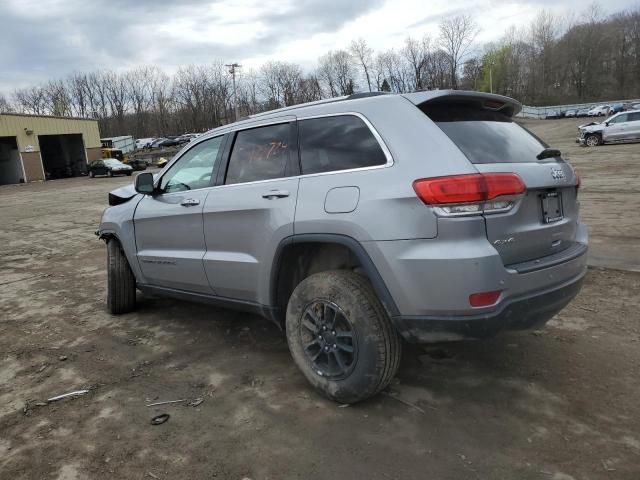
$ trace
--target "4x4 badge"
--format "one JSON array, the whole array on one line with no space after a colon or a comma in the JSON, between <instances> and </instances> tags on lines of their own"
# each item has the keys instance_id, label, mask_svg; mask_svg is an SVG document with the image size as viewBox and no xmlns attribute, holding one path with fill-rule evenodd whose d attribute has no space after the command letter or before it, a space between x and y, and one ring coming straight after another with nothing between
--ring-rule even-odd
<instances>
[{"instance_id":1,"label":"4x4 badge","mask_svg":"<svg viewBox=\"0 0 640 480\"><path fill-rule=\"evenodd\" d=\"M564 171L561 169L553 169L552 167L551 171L551 175L553 179L558 180L564 179L565 177Z\"/></svg>"}]
</instances>

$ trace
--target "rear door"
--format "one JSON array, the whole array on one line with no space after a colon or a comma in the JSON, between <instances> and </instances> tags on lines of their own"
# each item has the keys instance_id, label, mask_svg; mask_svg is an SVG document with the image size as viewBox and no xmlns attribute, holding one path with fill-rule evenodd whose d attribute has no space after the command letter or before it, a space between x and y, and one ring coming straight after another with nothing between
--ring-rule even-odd
<instances>
[{"instance_id":1,"label":"rear door","mask_svg":"<svg viewBox=\"0 0 640 480\"><path fill-rule=\"evenodd\" d=\"M634 140L640 139L640 111L634 111L628 113L628 123L629 127L628 129L629 135L628 139L636 139Z\"/></svg>"},{"instance_id":2,"label":"rear door","mask_svg":"<svg viewBox=\"0 0 640 480\"><path fill-rule=\"evenodd\" d=\"M628 134L627 130L628 126L628 114L624 113L615 117L608 121L609 124L604 128L603 135L603 141L616 141L621 140L626 138Z\"/></svg>"},{"instance_id":3,"label":"rear door","mask_svg":"<svg viewBox=\"0 0 640 480\"><path fill-rule=\"evenodd\" d=\"M219 136L200 142L184 152L180 157L159 180L157 194L144 197L137 206L134 218L138 263L148 284L158 286L199 293L213 293L203 268L203 257L206 249L203 228L203 207L217 170L218 161L221 155L224 136Z\"/></svg>"},{"instance_id":4,"label":"rear door","mask_svg":"<svg viewBox=\"0 0 640 480\"><path fill-rule=\"evenodd\" d=\"M578 216L576 177L571 167L559 156L538 160L537 156L548 147L543 142L507 115L479 106L455 105L457 106L421 107L465 155L480 173L517 173L527 186L524 195L514 199L514 207L507 211L484 215L488 239L500 254L505 265L536 259L559 252L571 246L575 238Z\"/></svg>"},{"instance_id":5,"label":"rear door","mask_svg":"<svg viewBox=\"0 0 640 480\"><path fill-rule=\"evenodd\" d=\"M295 117L287 117L275 123L254 126L231 134L227 166L219 171L218 186L212 188L204 207L204 233L206 241L206 253L204 257L204 268L213 288L219 296L255 303L268 303L268 276L273 262L273 254L282 240L292 235L298 188L298 161Z\"/></svg>"}]
</instances>

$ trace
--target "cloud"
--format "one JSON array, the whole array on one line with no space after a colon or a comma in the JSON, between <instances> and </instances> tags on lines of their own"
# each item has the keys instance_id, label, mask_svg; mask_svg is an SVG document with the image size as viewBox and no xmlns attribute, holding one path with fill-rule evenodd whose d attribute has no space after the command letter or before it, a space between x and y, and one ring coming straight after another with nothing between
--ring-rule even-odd
<instances>
[{"instance_id":1,"label":"cloud","mask_svg":"<svg viewBox=\"0 0 640 480\"><path fill-rule=\"evenodd\" d=\"M278 52L281 46L312 35L334 31L380 5L382 1L304 0L279 1L239 0L191 0L180 2L165 0L105 0L90 2L73 1L17 2L0 3L0 16L3 20L3 27L0 31L0 57L2 61L0 72L0 90L22 86L46 79L61 77L73 71L126 68L141 64L155 64L170 69L189 63L206 63L215 59L236 60Z\"/></svg>"},{"instance_id":2,"label":"cloud","mask_svg":"<svg viewBox=\"0 0 640 480\"><path fill-rule=\"evenodd\" d=\"M169 73L186 64L204 64L214 60L235 61L252 66L274 59L296 62L312 68L318 57L330 49L344 48L355 38L364 37L377 51L400 46L407 36L437 35L437 25L443 18L465 12L473 14L482 30L477 42L495 41L512 25L525 26L541 8L548 8L561 13L580 12L587 6L583 0L463 0L454 4L448 0L286 0L69 0L0 0L0 92L10 92L15 88L65 76L72 72L105 69L128 69L138 65L157 65ZM607 0L607 14L637 5L637 0Z\"/></svg>"}]
</instances>

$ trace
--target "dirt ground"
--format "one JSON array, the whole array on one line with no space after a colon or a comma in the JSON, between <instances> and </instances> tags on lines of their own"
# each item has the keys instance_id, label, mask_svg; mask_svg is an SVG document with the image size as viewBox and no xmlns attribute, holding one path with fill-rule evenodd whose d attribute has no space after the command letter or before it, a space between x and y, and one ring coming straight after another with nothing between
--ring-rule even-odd
<instances>
[{"instance_id":1,"label":"dirt ground","mask_svg":"<svg viewBox=\"0 0 640 480\"><path fill-rule=\"evenodd\" d=\"M398 479L640 479L640 273L592 267L580 296L541 331L505 334L493 340L406 348L400 372L388 391L364 403L343 408L316 395L292 363L283 335L272 325L255 316L173 301L140 297L138 312L117 317L105 313L105 247L93 234L110 190L131 180L126 178L94 179L81 178L0 188L0 479L8 479L331 479L335 478ZM640 236L638 177L640 170L640 144L581 149L559 132L573 133L575 121L528 122L537 133L563 150L583 175L583 214L605 261L625 262L624 241L633 249ZM48 397L84 388L91 390L83 397L42 405ZM162 412L172 415L165 424L153 426L149 420ZM152 402L180 399L181 403L147 407ZM186 404L196 399L204 400L197 407Z\"/></svg>"}]
</instances>

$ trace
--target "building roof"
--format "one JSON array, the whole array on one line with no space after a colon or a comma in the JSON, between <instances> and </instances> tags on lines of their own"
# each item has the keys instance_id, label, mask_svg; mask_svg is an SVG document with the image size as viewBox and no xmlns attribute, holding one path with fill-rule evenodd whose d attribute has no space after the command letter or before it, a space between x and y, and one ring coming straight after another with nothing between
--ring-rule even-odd
<instances>
[{"instance_id":1,"label":"building roof","mask_svg":"<svg viewBox=\"0 0 640 480\"><path fill-rule=\"evenodd\" d=\"M0 116L13 116L37 118L52 119L73 120L88 121L92 121L97 122L97 119L81 117L62 116L48 115L43 115L20 113L7 112L3 113L0 113Z\"/></svg>"}]
</instances>

